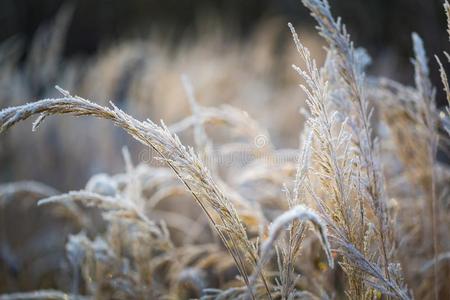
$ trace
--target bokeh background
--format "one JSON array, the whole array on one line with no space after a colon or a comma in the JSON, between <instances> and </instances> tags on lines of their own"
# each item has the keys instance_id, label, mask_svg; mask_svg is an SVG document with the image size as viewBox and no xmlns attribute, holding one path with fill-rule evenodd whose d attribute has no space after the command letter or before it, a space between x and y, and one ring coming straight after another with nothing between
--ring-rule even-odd
<instances>
[{"instance_id":1,"label":"bokeh background","mask_svg":"<svg viewBox=\"0 0 450 300\"><path fill-rule=\"evenodd\" d=\"M312 20L299 0L250 0L246 1L232 0L168 0L164 1L152 0L98 0L94 1L84 0L73 1L55 0L32 1L28 0L3 0L0 4L0 22L2 29L0 33L0 40L4 40L12 36L19 35L25 39L25 45L29 45L38 27L52 19L63 4L70 4L75 8L68 30L69 39L65 41L64 54L68 56L75 55L93 55L103 46L127 38L146 37L156 30L176 44L178 39L187 37L191 38L205 31L205 19L212 19L216 22L227 26L227 30L232 31L233 37L245 41L246 37L257 29L260 24L275 18L313 28ZM416 31L422 36L430 53L437 53L446 46L447 38L442 30L445 25L445 18L442 11L443 0L330 0L333 11L344 19L355 41L367 48L372 56L376 58L390 55L401 56L400 64L407 63L411 54L410 33ZM411 76L395 74L405 80Z\"/></svg>"},{"instance_id":2,"label":"bokeh background","mask_svg":"<svg viewBox=\"0 0 450 300\"><path fill-rule=\"evenodd\" d=\"M221 1L153 0L98 0L60 1L2 0L0 4L0 108L15 104L58 95L53 87L56 83L73 93L104 104L111 100L128 112L140 118L164 119L168 125L188 116L190 112L179 76L185 72L191 79L199 102L203 105L232 104L247 111L268 129L277 147L296 148L303 119L299 112L303 104L304 95L298 87L298 79L289 65L297 62L289 31L286 25L288 21L294 23L301 37L320 62L323 58L322 41L314 31L313 20L299 1L293 0L225 0ZM141 160L142 147L109 124L100 121L84 119L50 118L37 133L31 134L31 122L22 124L0 137L0 181L38 180L62 190L81 188L92 174L102 172L114 173L124 169L119 149L127 144L135 161ZM445 18L441 0L334 0L330 2L335 14L342 17L357 45L365 47L373 59L368 75L382 75L409 84L413 83L411 32L416 31L423 37L429 57L448 48L448 38L445 32ZM444 104L436 63L430 59L432 80L437 87L439 105ZM181 135L189 143L190 135Z\"/></svg>"}]
</instances>

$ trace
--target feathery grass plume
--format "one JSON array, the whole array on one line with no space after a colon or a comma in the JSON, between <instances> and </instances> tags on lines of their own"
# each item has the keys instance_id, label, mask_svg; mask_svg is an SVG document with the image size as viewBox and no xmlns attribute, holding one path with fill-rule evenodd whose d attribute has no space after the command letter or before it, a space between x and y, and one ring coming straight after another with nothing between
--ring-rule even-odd
<instances>
[{"instance_id":1,"label":"feathery grass plume","mask_svg":"<svg viewBox=\"0 0 450 300\"><path fill-rule=\"evenodd\" d=\"M167 127L163 124L159 126L149 120L141 122L126 114L111 103L112 109L96 104L77 96L73 97L68 92L58 88L64 97L57 99L46 99L16 107L6 108L0 112L0 132L4 131L18 122L37 114L45 116L57 114L68 114L76 116L93 116L111 121L116 125L122 128L137 140L153 149L160 155L186 186L214 226L220 238L235 260L237 266L247 286L249 282L245 264L245 258L251 265L256 266L258 258L255 247L248 238L244 227L233 205L224 195L212 178L209 172L191 148L187 149L183 146L177 136L171 133ZM39 126L44 117L34 126Z\"/></svg>"},{"instance_id":2,"label":"feathery grass plume","mask_svg":"<svg viewBox=\"0 0 450 300\"><path fill-rule=\"evenodd\" d=\"M439 70L444 92L445 92L448 104L450 105L450 88L447 75L442 63L437 55L435 55L435 58L439 66Z\"/></svg>"},{"instance_id":3,"label":"feathery grass plume","mask_svg":"<svg viewBox=\"0 0 450 300\"><path fill-rule=\"evenodd\" d=\"M351 198L355 191L356 186L353 182L354 175L352 167L353 163L350 141L351 136L346 130L345 121L339 126L339 116L330 106L328 84L325 80L324 75L325 69L319 70L314 60L312 60L308 49L302 45L292 25L289 24L297 50L306 67L305 71L294 65L293 67L305 81L307 85L301 86L307 95L307 103L311 112L311 117L306 121L312 133L312 158L317 164L316 174L324 190L333 191L328 201L316 201L320 211L334 231L338 231L351 243L356 245L363 252L362 240L364 232L364 215L353 209L353 207L358 207L358 203L353 203ZM365 293L358 269L348 268L347 274L352 296L360 297ZM362 226L361 230L352 230L357 226ZM338 131L335 138L334 133L337 129ZM313 186L311 179L308 183Z\"/></svg>"},{"instance_id":4,"label":"feathery grass plume","mask_svg":"<svg viewBox=\"0 0 450 300\"><path fill-rule=\"evenodd\" d=\"M312 133L309 127L305 127L303 131L303 136L301 142L300 150L300 154L297 159L296 172L294 183L293 192L293 198L288 198L290 207L300 203L301 199L299 199L303 196L304 184L308 174L308 170L310 166L311 153Z\"/></svg>"},{"instance_id":5,"label":"feathery grass plume","mask_svg":"<svg viewBox=\"0 0 450 300\"><path fill-rule=\"evenodd\" d=\"M446 14L447 20L447 33L449 36L449 40L450 38L450 6L447 0L445 0L444 5L444 9Z\"/></svg>"},{"instance_id":6,"label":"feathery grass plume","mask_svg":"<svg viewBox=\"0 0 450 300\"><path fill-rule=\"evenodd\" d=\"M315 0L304 0L303 2L311 11L312 15L318 23L318 28L321 35L325 38L336 55L338 71L343 83L347 88L347 92L356 113L356 116L349 116L355 124L351 127L354 131L353 139L356 139L355 143L360 152L361 163L367 177L367 193L370 198L368 200L374 212L378 219L378 228L380 239L380 247L384 261L385 276L389 277L388 267L389 263L388 252L390 248L388 218L386 210L386 198L383 185L383 179L378 161L377 148L377 142L374 138L370 122L372 111L369 105L364 89L365 81L365 77L363 66L359 61L349 34L339 18L336 22L331 14L329 5L327 1Z\"/></svg>"},{"instance_id":7,"label":"feathery grass plume","mask_svg":"<svg viewBox=\"0 0 450 300\"><path fill-rule=\"evenodd\" d=\"M436 55L435 58L438 62L440 75L443 86L443 89L446 94L446 97L449 104L450 105L450 89L446 72L440 60ZM447 131L448 135L450 135L450 106L449 106L445 107L446 113L442 112L440 115L443 128ZM450 57L449 60L450 62Z\"/></svg>"},{"instance_id":8,"label":"feathery grass plume","mask_svg":"<svg viewBox=\"0 0 450 300\"><path fill-rule=\"evenodd\" d=\"M418 117L422 118L421 122L432 134L430 143L431 147L436 147L437 141L434 141L436 122L435 117L436 113L435 100L435 91L429 78L429 71L426 54L422 40L418 34L414 33L412 35L414 54L415 52L415 57L412 61L415 72L415 82L416 88L419 94L419 103L417 103L420 112Z\"/></svg>"},{"instance_id":9,"label":"feathery grass plume","mask_svg":"<svg viewBox=\"0 0 450 300\"><path fill-rule=\"evenodd\" d=\"M303 2L311 11L312 16L316 19L320 33L327 41L336 56L338 71L352 104L352 109L356 115L349 115L352 125L354 142L359 151L359 157L367 183L363 187L365 196L364 197L377 218L376 222L378 230L379 246L383 260L383 264L385 275L388 279L391 277L389 270L391 248L393 247L393 233L389 224L389 218L387 210L387 199L384 185L384 181L379 159L379 150L378 141L375 137L370 124L373 110L369 105L365 90L365 82L364 65L356 51L344 24L342 24L340 18L336 21L331 14L328 1L324 0L304 0Z\"/></svg>"},{"instance_id":10,"label":"feathery grass plume","mask_svg":"<svg viewBox=\"0 0 450 300\"><path fill-rule=\"evenodd\" d=\"M363 77L363 74L354 74L361 66L360 58L356 60L354 51L345 29L341 29L340 22L335 23L330 14L328 3L315 1L305 3L312 11L321 26L322 34L328 34L330 30L335 34L342 35L334 42L339 43L342 49L336 49L337 54L329 53L327 64L334 65L336 59L343 79L347 78L347 84L351 90L350 94L358 105L357 111L363 116L361 121L355 120L352 115L346 116L344 112L340 112L333 108L334 102L330 101L330 93L328 84L325 80L327 69L318 70L315 62L310 57L309 51L301 44L291 24L291 29L297 49L306 66L306 72L295 66L293 67L306 82L308 86L302 86L307 96L307 103L311 111L311 116L308 120L308 125L311 129L317 144L313 149L313 157L320 169L316 174L324 186L322 189L334 192L329 203L314 195L319 209L332 229L333 234L338 244L345 250L349 249L348 245L352 245L351 250L356 250L359 254L370 265L368 249L363 243L366 232L366 206L372 209L377 218L379 241L385 268L385 275L377 278L381 283L389 282L390 287L382 291L389 293L397 293L399 298L408 299L407 292L403 292L396 277L391 283L384 235L388 228L387 218L384 199L374 198L382 195L379 186L381 175L373 160L373 141L371 137L371 130L368 123L370 116L365 114L367 110L367 102L364 97L361 104L361 89L363 83L358 80L350 80L357 75ZM363 298L370 294L368 287L379 288L369 282L364 274L370 274L359 264L352 261L351 254L344 255L345 259L341 264L347 274L349 285L348 293L350 297ZM348 131L350 127L361 140L352 145L352 133ZM361 178L361 172L359 168L354 168L361 165L367 174L367 181ZM363 125L358 130L358 122ZM332 42L334 37L327 37ZM368 186L363 187L366 181ZM339 58L339 50L342 52ZM345 58L349 56L351 60Z\"/></svg>"},{"instance_id":11,"label":"feathery grass plume","mask_svg":"<svg viewBox=\"0 0 450 300\"><path fill-rule=\"evenodd\" d=\"M428 163L426 170L426 176L421 183L422 187L429 196L429 207L431 223L431 233L433 241L433 256L435 261L434 270L434 278L433 282L435 299L438 299L438 272L437 268L438 244L438 235L437 228L439 221L439 212L436 199L436 186L434 169L438 144L437 123L436 116L437 116L435 104L435 91L429 78L429 72L426 55L422 40L417 33L413 33L412 36L415 59L412 60L415 72L415 83L418 95L418 112L416 116L416 121L420 124L426 135L425 137L428 145L425 158Z\"/></svg>"},{"instance_id":12,"label":"feathery grass plume","mask_svg":"<svg viewBox=\"0 0 450 300\"><path fill-rule=\"evenodd\" d=\"M446 108L447 115L443 114L441 114L442 123L444 128L450 136L450 89L447 75L442 63L437 55L435 55L435 59L437 60L439 66L439 70L441 79L446 96L448 104ZM447 33L450 40L450 6L447 0L446 0L444 4L444 9L446 14L447 20ZM450 62L450 55L445 51L444 50L444 54L446 57L448 62Z\"/></svg>"},{"instance_id":13,"label":"feathery grass plume","mask_svg":"<svg viewBox=\"0 0 450 300\"><path fill-rule=\"evenodd\" d=\"M289 235L286 247L280 247L281 255L280 277L281 287L281 294L283 299L287 299L296 293L295 285L296 281L296 277L294 273L294 267L300 251L301 244L304 238L305 228L305 224L300 220L293 220L289 228ZM289 209L291 210L301 205L301 200L304 196L305 184L309 167L310 153L312 135L308 127L306 127L303 134L304 134L301 146L300 154L298 158L292 198L288 196Z\"/></svg>"},{"instance_id":14,"label":"feathery grass plume","mask_svg":"<svg viewBox=\"0 0 450 300\"><path fill-rule=\"evenodd\" d=\"M415 57L412 61L415 71L415 87L411 87L383 78L371 80L370 84L371 94L377 102L377 107L387 121L390 137L386 143L390 149L395 151L401 163L392 169L400 168L390 175L392 195L397 198L399 222L393 224L399 233L399 253L410 253L411 259L400 258L403 262L402 266L408 282L412 286L417 286L414 290L415 296L420 298L436 296L445 298L448 292L441 280L446 268L441 264L431 263L434 275L424 278L416 279L425 261L429 262L440 256L434 249L444 249L448 247L441 237L446 235L448 231L448 218L441 208L445 203L447 181L441 171L443 166L435 157L437 146L443 151L448 151L448 137L438 132L438 113L434 102L435 92L430 81L426 55L422 41L417 34L412 34ZM437 57L445 92L448 84L445 72L441 63ZM447 116L441 112L441 123L445 129ZM433 210L433 202L440 205L440 209ZM424 214L417 214L418 210L428 212ZM411 254L411 247L415 248ZM393 170L387 170L389 174Z\"/></svg>"}]
</instances>

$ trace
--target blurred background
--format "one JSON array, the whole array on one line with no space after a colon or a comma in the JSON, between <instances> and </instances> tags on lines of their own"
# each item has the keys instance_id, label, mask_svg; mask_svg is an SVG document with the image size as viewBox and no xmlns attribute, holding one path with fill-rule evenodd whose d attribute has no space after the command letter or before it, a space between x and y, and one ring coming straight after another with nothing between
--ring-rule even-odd
<instances>
[{"instance_id":1,"label":"blurred background","mask_svg":"<svg viewBox=\"0 0 450 300\"><path fill-rule=\"evenodd\" d=\"M0 7L0 108L48 97L58 96L53 86L57 84L75 94L104 104L111 100L121 108L141 119L149 117L155 121L163 119L169 124L182 120L191 113L180 80L180 75L185 72L192 81L197 99L202 105L213 106L231 104L247 111L267 129L277 147L296 148L303 119L298 110L303 106L304 95L298 87L298 78L289 66L297 61L286 22L293 22L301 38L320 62L323 58L323 42L315 32L312 19L299 0L234 0L212 1L164 0L97 0L62 1L56 0L1 0ZM31 122L22 124L0 137L0 182L30 179L38 180L62 190L81 188L91 175L100 172L117 172L124 169L120 153L121 145L128 145L135 160L139 162L142 147L108 123L94 120L54 117L46 121L37 133L31 133ZM382 75L409 84L413 83L411 32L416 31L423 37L429 58L449 48L445 17L440 0L331 0L334 15L342 17L356 44L367 49L373 60L368 75ZM430 59L433 83L437 86L439 104L444 105L436 63ZM189 143L190 135L182 133L182 137Z\"/></svg>"},{"instance_id":2,"label":"blurred background","mask_svg":"<svg viewBox=\"0 0 450 300\"><path fill-rule=\"evenodd\" d=\"M103 46L128 38L137 38L146 37L156 31L175 44L182 38L192 38L205 32L208 19L213 19L216 24L226 25L227 31L231 31L232 37L243 41L263 23L273 19L281 19L284 26L287 21L312 28L312 19L299 0L250 0L246 1L232 0L211 1L203 0L168 0L164 1L150 0L100 0L94 1L84 0L72 1L58 0L28 1L3 0L0 4L0 22L1 26L0 41L17 35L25 39L25 48L29 46L36 31L42 23L49 22L54 17L63 4L70 5L75 9L68 28L68 38L64 45L64 56L95 54ZM357 44L366 47L374 58L395 54L402 58L399 63L405 63L411 54L410 33L414 31L419 33L424 39L430 54L440 52L446 45L447 39L443 32L445 18L442 9L443 0L331 0L330 3L336 16L342 16Z\"/></svg>"}]
</instances>

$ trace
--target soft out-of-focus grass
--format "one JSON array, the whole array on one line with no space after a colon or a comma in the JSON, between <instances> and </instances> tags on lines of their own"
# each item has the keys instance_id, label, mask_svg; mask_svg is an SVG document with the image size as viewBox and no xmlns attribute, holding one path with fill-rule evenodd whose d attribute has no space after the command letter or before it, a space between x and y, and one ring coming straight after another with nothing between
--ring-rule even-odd
<instances>
[{"instance_id":1,"label":"soft out-of-focus grass","mask_svg":"<svg viewBox=\"0 0 450 300\"><path fill-rule=\"evenodd\" d=\"M231 38L228 29L214 23L200 34L196 41L184 40L178 41L175 49L165 36L154 36L147 40L124 41L106 48L94 57L65 60L60 56L64 26L71 14L63 10L56 19L54 26L48 26L39 31L32 48L23 64L18 63L20 44L17 40L5 41L1 51L2 62L0 100L3 106L22 104L31 99L57 96L53 85L59 85L79 95L105 103L113 99L118 106L139 118L164 119L168 124L176 122L188 116L191 112L179 76L184 73L191 78L199 103L205 106L231 104L248 112L266 126L278 146L296 148L298 143L298 130L305 119L297 111L304 105L302 92L298 90L295 73L288 68L295 59L294 47L289 41L285 23L275 19L264 24L244 43ZM15 132L8 133L0 143L0 160L5 169L0 176L4 182L28 178L42 178L47 183L64 189L82 186L89 177L98 172L119 172L122 166L115 158L120 155L120 147L127 144L133 156L138 157L140 149L122 133L105 123L89 120L82 123L71 120L52 120L35 135L31 134L27 125L20 125ZM316 56L323 59L322 41L311 33L307 33L308 45L313 48ZM36 150L32 152L24 150L31 146ZM32 162L35 166L31 171L29 166ZM271 110L261 109L270 106ZM283 116L274 119L273 115ZM43 152L51 155L38 155Z\"/></svg>"}]
</instances>

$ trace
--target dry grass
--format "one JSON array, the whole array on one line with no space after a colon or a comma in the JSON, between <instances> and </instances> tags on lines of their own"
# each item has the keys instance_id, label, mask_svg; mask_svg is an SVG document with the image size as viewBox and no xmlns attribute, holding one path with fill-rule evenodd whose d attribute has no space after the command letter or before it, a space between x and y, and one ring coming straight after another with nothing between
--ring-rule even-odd
<instances>
[{"instance_id":1,"label":"dry grass","mask_svg":"<svg viewBox=\"0 0 450 300\"><path fill-rule=\"evenodd\" d=\"M55 209L80 231L69 236L65 244L66 260L59 276L66 278L65 283L36 284L33 292L3 294L0 299L83 298L106 299L334 299L445 299L449 297L450 209L448 187L450 172L449 167L435 157L439 149L447 150L448 135L439 128L449 129L449 109L440 113L435 104L435 91L429 78L429 67L422 40L416 33L412 35L414 54L415 86L411 87L383 78L367 78L364 71L371 60L363 49L355 47L341 20L333 18L327 0L303 0L318 24L319 33L327 42L326 59L321 67L289 23L301 66L293 65L305 93L308 110L298 150L277 148L266 129L245 112L232 106L210 107L200 105L195 97L199 95L185 75L181 78L192 115L169 126L149 120L139 121L112 103L108 106L97 104L56 87L62 96L10 107L0 111L0 133L35 115L33 132L51 115L89 116L110 121L156 154L162 163L158 166L144 164L134 165L128 150L124 147L125 173L112 176L103 174L93 176L84 189L59 195L50 188L34 183L13 184L0 188L2 207L27 195L38 195L40 208ZM2 244L2 259L7 267L17 266L6 239ZM177 136L191 130L195 147L185 146ZM438 59L444 91L450 96L445 70ZM273 112L273 103L257 109ZM211 126L222 128L221 132L211 135ZM100 212L104 222L95 222L95 214ZM449 4L445 6L450 26Z\"/></svg>"}]
</instances>

